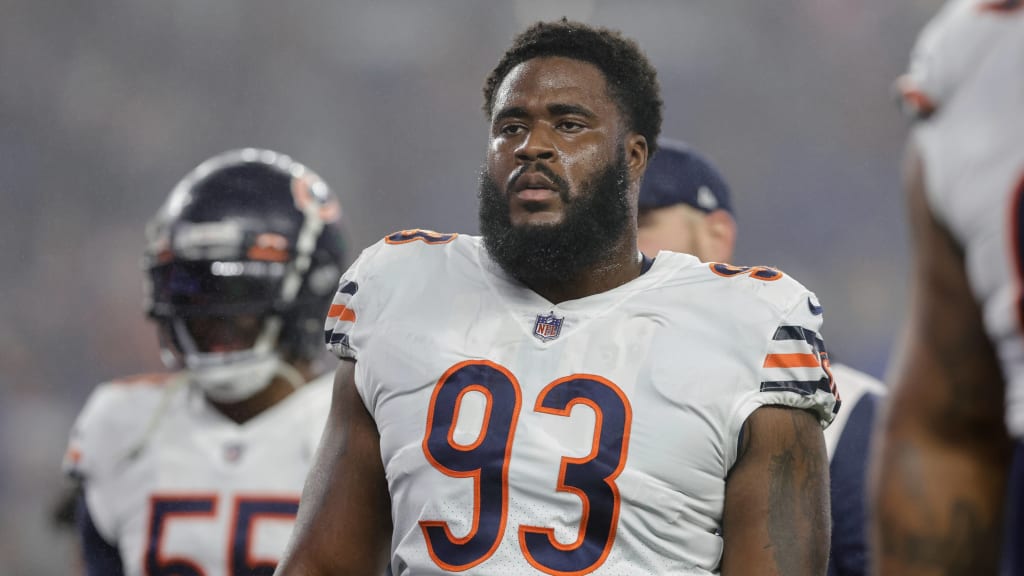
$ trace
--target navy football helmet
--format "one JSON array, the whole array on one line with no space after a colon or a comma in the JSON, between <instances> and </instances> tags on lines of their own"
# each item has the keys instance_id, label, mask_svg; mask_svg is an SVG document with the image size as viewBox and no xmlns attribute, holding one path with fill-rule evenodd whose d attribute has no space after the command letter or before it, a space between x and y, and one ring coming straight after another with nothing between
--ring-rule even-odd
<instances>
[{"instance_id":1,"label":"navy football helmet","mask_svg":"<svg viewBox=\"0 0 1024 576\"><path fill-rule=\"evenodd\" d=\"M211 398L226 402L242 401L265 387L278 374L297 384L291 362L313 359L322 352L323 323L344 265L344 247L340 223L341 204L317 174L286 156L269 150L245 149L226 152L203 162L179 182L147 229L148 242L144 260L147 279L146 313L159 324L165 360L186 370ZM220 322L222 330L208 330L196 326L213 326ZM219 345L218 340L237 340L229 345Z\"/></svg>"}]
</instances>

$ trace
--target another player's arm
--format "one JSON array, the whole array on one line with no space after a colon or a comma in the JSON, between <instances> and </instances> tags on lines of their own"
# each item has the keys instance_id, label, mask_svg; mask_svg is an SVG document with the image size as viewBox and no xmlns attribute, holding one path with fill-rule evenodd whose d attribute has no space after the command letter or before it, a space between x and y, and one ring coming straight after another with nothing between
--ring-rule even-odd
<instances>
[{"instance_id":1,"label":"another player's arm","mask_svg":"<svg viewBox=\"0 0 1024 576\"><path fill-rule=\"evenodd\" d=\"M305 486L291 542L275 574L279 576L362 576L385 573L391 534L390 498L380 455L378 429L356 390L354 379L355 362L343 361L338 368L330 414L325 432Z\"/></svg>"},{"instance_id":2,"label":"another player's arm","mask_svg":"<svg viewBox=\"0 0 1024 576\"><path fill-rule=\"evenodd\" d=\"M94 524L86 499L83 486L76 487L74 521L77 531L81 548L84 567L87 576L123 576L124 572L122 560L117 546L108 542L100 533Z\"/></svg>"},{"instance_id":3,"label":"another player's arm","mask_svg":"<svg viewBox=\"0 0 1024 576\"><path fill-rule=\"evenodd\" d=\"M874 477L872 542L876 575L968 575L996 573L1002 528L1002 505L1010 456L1010 444L1004 423L1004 383L996 356L983 327L981 313L968 284L962 251L946 229L934 218L926 202L922 162L912 147L907 162L907 189L915 258L908 319L906 323L902 352L893 373L893 393L873 455Z\"/></svg>"},{"instance_id":4,"label":"another player's arm","mask_svg":"<svg viewBox=\"0 0 1024 576\"><path fill-rule=\"evenodd\" d=\"M757 574L765 576L825 575L828 557L830 526L828 461L822 429L816 416L805 410L767 405L754 411L744 424L739 456L727 479L723 523L724 548L721 575L726 576Z\"/></svg>"}]
</instances>

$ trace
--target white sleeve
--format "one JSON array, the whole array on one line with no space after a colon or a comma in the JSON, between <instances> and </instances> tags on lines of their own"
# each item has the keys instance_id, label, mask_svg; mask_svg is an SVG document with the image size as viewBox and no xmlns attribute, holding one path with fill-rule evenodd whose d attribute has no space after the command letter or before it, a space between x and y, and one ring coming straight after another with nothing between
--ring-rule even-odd
<instances>
[{"instance_id":1,"label":"white sleeve","mask_svg":"<svg viewBox=\"0 0 1024 576\"><path fill-rule=\"evenodd\" d=\"M99 533L109 542L116 542L115 523L110 507L104 505L101 490L110 475L107 471L111 468L112 454L120 444L112 435L109 424L111 412L115 409L118 399L118 392L111 384L105 384L98 387L93 391L75 422L70 434L69 443L62 464L62 469L65 474L81 482L93 522Z\"/></svg>"},{"instance_id":2,"label":"white sleeve","mask_svg":"<svg viewBox=\"0 0 1024 576\"><path fill-rule=\"evenodd\" d=\"M371 293L366 284L372 266L368 263L380 248L382 241L364 250L359 257L343 275L325 321L325 343L330 351L342 359L357 360L360 348L366 345L364 341L370 332L366 330L357 330L357 322L361 322L360 328L367 327L371 324Z\"/></svg>"},{"instance_id":3,"label":"white sleeve","mask_svg":"<svg viewBox=\"0 0 1024 576\"><path fill-rule=\"evenodd\" d=\"M823 428L829 425L840 408L839 395L831 371L827 352L821 332L823 318L821 308L812 292L806 291L783 316L771 335L759 360L759 381L755 389L745 395L736 406L733 419L737 434L748 416L759 407L769 405L783 406L808 410L815 414Z\"/></svg>"},{"instance_id":4,"label":"white sleeve","mask_svg":"<svg viewBox=\"0 0 1024 576\"><path fill-rule=\"evenodd\" d=\"M904 111L913 118L926 119L953 99L959 87L970 80L974 71L987 52L997 44L998 30L1009 22L1004 13L1013 10L1013 3L994 0L950 0L942 9L922 30L912 51L908 72L897 80L896 88Z\"/></svg>"}]
</instances>

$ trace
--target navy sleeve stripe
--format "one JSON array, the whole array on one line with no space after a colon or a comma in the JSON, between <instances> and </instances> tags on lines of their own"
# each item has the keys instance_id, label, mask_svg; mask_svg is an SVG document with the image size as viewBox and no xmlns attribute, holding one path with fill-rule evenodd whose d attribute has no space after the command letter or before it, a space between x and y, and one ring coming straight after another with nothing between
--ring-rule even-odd
<instances>
[{"instance_id":1,"label":"navy sleeve stripe","mask_svg":"<svg viewBox=\"0 0 1024 576\"><path fill-rule=\"evenodd\" d=\"M330 337L329 344L340 344L346 347L350 347L348 334L346 333L333 332Z\"/></svg>"},{"instance_id":2,"label":"navy sleeve stripe","mask_svg":"<svg viewBox=\"0 0 1024 576\"><path fill-rule=\"evenodd\" d=\"M815 393L816 391L821 390L831 393L828 380L824 378L819 380L809 380L799 381L795 380L785 381L767 381L761 382L760 389L762 392L775 391L789 391L796 392L802 395L810 395Z\"/></svg>"},{"instance_id":3,"label":"navy sleeve stripe","mask_svg":"<svg viewBox=\"0 0 1024 576\"><path fill-rule=\"evenodd\" d=\"M784 325L778 327L772 339L778 341L796 340L801 341L806 341L810 344L817 337L816 333L801 326L791 325Z\"/></svg>"},{"instance_id":4,"label":"navy sleeve stripe","mask_svg":"<svg viewBox=\"0 0 1024 576\"><path fill-rule=\"evenodd\" d=\"M81 543L87 576L125 576L118 547L106 541L96 528L90 515L83 491L80 491L76 511L76 521Z\"/></svg>"},{"instance_id":5,"label":"navy sleeve stripe","mask_svg":"<svg viewBox=\"0 0 1024 576\"><path fill-rule=\"evenodd\" d=\"M784 325L778 327L773 337L773 341L803 341L813 347L816 352L820 352L824 351L824 340L815 332L802 326L794 325Z\"/></svg>"},{"instance_id":6,"label":"navy sleeve stripe","mask_svg":"<svg viewBox=\"0 0 1024 576\"><path fill-rule=\"evenodd\" d=\"M358 290L358 284L353 281L349 281L344 284L339 288L338 292L341 293L350 295L355 295Z\"/></svg>"}]
</instances>

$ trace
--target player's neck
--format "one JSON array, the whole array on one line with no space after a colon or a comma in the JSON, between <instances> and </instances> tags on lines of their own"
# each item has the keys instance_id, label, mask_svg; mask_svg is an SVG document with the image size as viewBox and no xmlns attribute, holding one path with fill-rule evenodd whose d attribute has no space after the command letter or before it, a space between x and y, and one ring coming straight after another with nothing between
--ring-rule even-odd
<instances>
[{"instance_id":1,"label":"player's neck","mask_svg":"<svg viewBox=\"0 0 1024 576\"><path fill-rule=\"evenodd\" d=\"M531 289L553 304L574 300L605 292L631 281L640 275L641 267L635 235L623 239L607 258L588 269L576 277L544 285L529 285Z\"/></svg>"},{"instance_id":2,"label":"player's neck","mask_svg":"<svg viewBox=\"0 0 1024 576\"><path fill-rule=\"evenodd\" d=\"M267 386L249 398L239 402L229 403L222 403L208 399L211 404L226 417L239 425L244 424L266 410L279 403L295 391L295 386L285 378L277 375ZM314 376L310 363L298 363L293 365L302 376L305 383Z\"/></svg>"}]
</instances>

